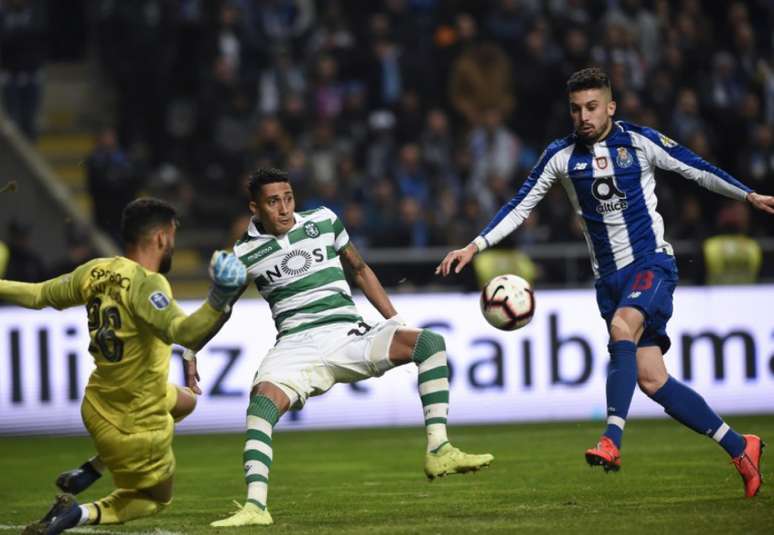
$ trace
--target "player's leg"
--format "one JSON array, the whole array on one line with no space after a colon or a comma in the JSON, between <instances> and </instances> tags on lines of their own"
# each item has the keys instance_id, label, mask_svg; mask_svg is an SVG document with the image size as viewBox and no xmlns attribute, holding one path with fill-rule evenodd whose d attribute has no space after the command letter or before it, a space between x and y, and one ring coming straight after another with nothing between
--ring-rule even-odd
<instances>
[{"instance_id":1,"label":"player's leg","mask_svg":"<svg viewBox=\"0 0 774 535\"><path fill-rule=\"evenodd\" d=\"M450 444L447 435L447 420L449 401L449 372L444 338L429 330L398 328L394 333L388 349L389 360L396 366L410 362L416 363L418 370L419 393L423 408L427 438L427 448L425 464L425 474L431 479L449 474L474 471L490 464L494 457L490 454L475 455L464 453Z\"/></svg>"},{"instance_id":2,"label":"player's leg","mask_svg":"<svg viewBox=\"0 0 774 535\"><path fill-rule=\"evenodd\" d=\"M169 383L167 384L166 405L168 411L176 423L181 421L195 410L197 402L197 397L190 388Z\"/></svg>"},{"instance_id":3,"label":"player's leg","mask_svg":"<svg viewBox=\"0 0 774 535\"><path fill-rule=\"evenodd\" d=\"M754 496L761 486L760 461L763 444L758 436L752 435L742 436L729 426L714 412L701 395L683 383L668 375L663 358L662 349L657 345L638 348L637 354L638 380L641 390L652 399L664 407L665 412L679 422L696 432L713 438L731 457L745 484L745 492L748 497Z\"/></svg>"},{"instance_id":4,"label":"player's leg","mask_svg":"<svg viewBox=\"0 0 774 535\"><path fill-rule=\"evenodd\" d=\"M106 467L99 456L94 456L82 464L77 468L66 471L59 474L55 481L56 486L65 493L76 495L88 488L101 477Z\"/></svg>"},{"instance_id":5,"label":"player's leg","mask_svg":"<svg viewBox=\"0 0 774 535\"><path fill-rule=\"evenodd\" d=\"M58 475L55 482L56 486L65 493L76 495L84 491L100 478L106 467L99 456L94 456L75 469L66 471ZM196 406L197 399L194 393L187 387L181 387L170 383L167 387L166 401L168 410L176 423L180 421L192 413Z\"/></svg>"},{"instance_id":6,"label":"player's leg","mask_svg":"<svg viewBox=\"0 0 774 535\"><path fill-rule=\"evenodd\" d=\"M268 381L263 381L254 386L251 392L246 421L247 430L243 459L247 489L247 498L245 504L231 516L211 523L212 527L235 527L251 525L270 525L273 521L267 509L267 502L269 473L273 459L272 438L273 428L279 419L291 406L291 398L282 388Z\"/></svg>"},{"instance_id":7,"label":"player's leg","mask_svg":"<svg viewBox=\"0 0 774 535\"><path fill-rule=\"evenodd\" d=\"M173 429L172 420L164 429L128 434L120 431L99 415L88 402L83 402L82 411L84 422L92 437L99 456L111 472L118 489L102 499L81 505L69 494L59 496L52 510L37 523L31 526L29 533L55 534L79 525L108 524L121 523L155 514L167 507L172 500L172 481L175 465L175 459L171 448Z\"/></svg>"},{"instance_id":8,"label":"player's leg","mask_svg":"<svg viewBox=\"0 0 774 535\"><path fill-rule=\"evenodd\" d=\"M597 446L586 451L586 462L592 466L601 465L607 471L617 471L620 467L620 450L624 428L637 380L636 345L643 331L644 316L639 309L632 307L621 307L616 310L610 322L610 361L606 383L607 426Z\"/></svg>"}]
</instances>

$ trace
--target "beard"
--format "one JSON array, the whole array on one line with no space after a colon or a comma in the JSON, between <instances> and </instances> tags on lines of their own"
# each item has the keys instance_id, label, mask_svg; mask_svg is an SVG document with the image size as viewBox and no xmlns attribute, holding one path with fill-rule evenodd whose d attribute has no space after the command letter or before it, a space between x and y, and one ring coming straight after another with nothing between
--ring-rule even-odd
<instances>
[{"instance_id":1,"label":"beard","mask_svg":"<svg viewBox=\"0 0 774 535\"><path fill-rule=\"evenodd\" d=\"M173 253L173 249L171 247L165 250L164 254L161 259L159 267L159 273L164 274L168 273L171 269L172 265Z\"/></svg>"},{"instance_id":2,"label":"beard","mask_svg":"<svg viewBox=\"0 0 774 535\"><path fill-rule=\"evenodd\" d=\"M592 125L592 128L584 131L580 128L576 129L575 133L581 140L587 144L592 144L597 142L602 139L602 134L608 131L612 124L612 120L609 120L598 129Z\"/></svg>"}]
</instances>

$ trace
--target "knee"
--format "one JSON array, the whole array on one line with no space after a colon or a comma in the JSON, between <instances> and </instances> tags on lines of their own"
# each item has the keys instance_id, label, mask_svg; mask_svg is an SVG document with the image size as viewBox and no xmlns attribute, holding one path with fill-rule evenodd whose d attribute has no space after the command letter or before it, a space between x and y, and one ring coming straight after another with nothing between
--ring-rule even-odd
<instances>
[{"instance_id":1,"label":"knee","mask_svg":"<svg viewBox=\"0 0 774 535\"><path fill-rule=\"evenodd\" d=\"M255 386L251 392L251 400L257 396L266 398L272 402L276 408L280 416L286 411L288 410L291 404L291 400L285 392L281 388L270 382L266 381L262 381Z\"/></svg>"},{"instance_id":2,"label":"knee","mask_svg":"<svg viewBox=\"0 0 774 535\"><path fill-rule=\"evenodd\" d=\"M173 408L170 412L175 422L179 422L189 415L195 410L197 403L197 397L190 388L184 387L185 388L177 387L177 399Z\"/></svg>"},{"instance_id":3,"label":"knee","mask_svg":"<svg viewBox=\"0 0 774 535\"><path fill-rule=\"evenodd\" d=\"M625 341L633 341L633 333L626 322L618 316L615 316L611 322L610 327L610 337L612 342Z\"/></svg>"},{"instance_id":4,"label":"knee","mask_svg":"<svg viewBox=\"0 0 774 535\"><path fill-rule=\"evenodd\" d=\"M428 329L423 329L417 339L413 352L415 361L420 362L439 352L445 351L446 349L444 337Z\"/></svg>"},{"instance_id":5,"label":"knee","mask_svg":"<svg viewBox=\"0 0 774 535\"><path fill-rule=\"evenodd\" d=\"M641 391L648 396L651 397L665 384L668 378L668 375L661 376L661 374L649 374L645 375L641 374L638 378L638 385Z\"/></svg>"}]
</instances>

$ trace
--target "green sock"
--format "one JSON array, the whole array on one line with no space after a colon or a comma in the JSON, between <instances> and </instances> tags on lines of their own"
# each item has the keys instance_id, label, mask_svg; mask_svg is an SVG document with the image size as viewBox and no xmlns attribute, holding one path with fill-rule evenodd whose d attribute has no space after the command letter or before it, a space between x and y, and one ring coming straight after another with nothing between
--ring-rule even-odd
<instances>
[{"instance_id":1,"label":"green sock","mask_svg":"<svg viewBox=\"0 0 774 535\"><path fill-rule=\"evenodd\" d=\"M417 340L411 359L417 364L419 374L418 378L420 395L423 407L427 437L427 452L435 451L448 441L446 428L449 402L449 374L445 344L443 337L429 330L423 330Z\"/></svg>"},{"instance_id":2,"label":"green sock","mask_svg":"<svg viewBox=\"0 0 774 535\"><path fill-rule=\"evenodd\" d=\"M272 446L272 435L273 427L279 419L279 411L275 404L267 397L260 395L252 397L247 410L247 426L246 439L243 457L247 490L247 502L255 504L262 509L266 509L267 500L269 471L271 466L273 457Z\"/></svg>"}]
</instances>

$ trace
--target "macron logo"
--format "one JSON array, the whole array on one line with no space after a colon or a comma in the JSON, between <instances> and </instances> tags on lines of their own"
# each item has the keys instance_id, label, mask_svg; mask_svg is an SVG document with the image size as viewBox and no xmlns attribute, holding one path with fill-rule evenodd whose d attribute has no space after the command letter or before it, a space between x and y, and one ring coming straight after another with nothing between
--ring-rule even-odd
<instances>
[{"instance_id":1,"label":"macron logo","mask_svg":"<svg viewBox=\"0 0 774 535\"><path fill-rule=\"evenodd\" d=\"M579 162L574 166L573 170L584 170L587 168L588 164L585 162Z\"/></svg>"}]
</instances>

